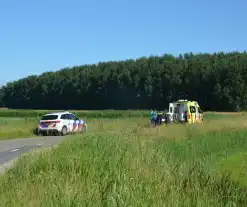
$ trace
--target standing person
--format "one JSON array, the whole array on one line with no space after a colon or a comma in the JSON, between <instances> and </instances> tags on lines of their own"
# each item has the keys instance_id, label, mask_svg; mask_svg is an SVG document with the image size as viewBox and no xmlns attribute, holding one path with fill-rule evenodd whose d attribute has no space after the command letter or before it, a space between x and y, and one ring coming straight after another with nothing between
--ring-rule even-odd
<instances>
[{"instance_id":1,"label":"standing person","mask_svg":"<svg viewBox=\"0 0 247 207\"><path fill-rule=\"evenodd\" d=\"M154 112L151 108L150 119L152 125L154 121Z\"/></svg>"},{"instance_id":2,"label":"standing person","mask_svg":"<svg viewBox=\"0 0 247 207\"><path fill-rule=\"evenodd\" d=\"M160 124L162 123L162 112L158 112L157 115L157 123Z\"/></svg>"},{"instance_id":3,"label":"standing person","mask_svg":"<svg viewBox=\"0 0 247 207\"><path fill-rule=\"evenodd\" d=\"M184 122L187 123L188 121L188 112L186 110L184 113Z\"/></svg>"},{"instance_id":4,"label":"standing person","mask_svg":"<svg viewBox=\"0 0 247 207\"><path fill-rule=\"evenodd\" d=\"M168 119L167 110L165 109L162 114L162 118L166 120L164 121L166 125L168 123Z\"/></svg>"},{"instance_id":5,"label":"standing person","mask_svg":"<svg viewBox=\"0 0 247 207\"><path fill-rule=\"evenodd\" d=\"M158 111L154 110L154 116L155 124L157 124L157 112Z\"/></svg>"},{"instance_id":6,"label":"standing person","mask_svg":"<svg viewBox=\"0 0 247 207\"><path fill-rule=\"evenodd\" d=\"M156 125L156 120L157 114L155 109L155 111L151 109L150 117L151 123L151 124L155 123Z\"/></svg>"}]
</instances>

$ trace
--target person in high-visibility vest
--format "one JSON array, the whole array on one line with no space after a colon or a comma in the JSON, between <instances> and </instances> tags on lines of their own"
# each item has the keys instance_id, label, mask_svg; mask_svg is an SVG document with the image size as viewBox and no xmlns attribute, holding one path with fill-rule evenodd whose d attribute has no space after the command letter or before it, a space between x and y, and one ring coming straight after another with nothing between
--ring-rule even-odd
<instances>
[{"instance_id":1,"label":"person in high-visibility vest","mask_svg":"<svg viewBox=\"0 0 247 207\"><path fill-rule=\"evenodd\" d=\"M150 118L151 120L151 124L154 123L156 123L157 114L155 109L155 111L151 110Z\"/></svg>"}]
</instances>

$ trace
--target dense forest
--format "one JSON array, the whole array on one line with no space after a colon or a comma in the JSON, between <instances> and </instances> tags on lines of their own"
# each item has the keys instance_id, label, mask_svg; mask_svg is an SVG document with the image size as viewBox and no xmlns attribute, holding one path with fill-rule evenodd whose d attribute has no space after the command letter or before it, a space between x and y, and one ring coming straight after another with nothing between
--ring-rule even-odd
<instances>
[{"instance_id":1,"label":"dense forest","mask_svg":"<svg viewBox=\"0 0 247 207\"><path fill-rule=\"evenodd\" d=\"M23 79L8 83L0 89L0 101L1 105L9 108L34 109L144 109L151 109L149 108L163 109L167 108L169 102L179 99L197 100L203 110L232 111L247 110L247 52L239 53L240 52L225 53L221 52L212 54L184 54L177 57L167 54L160 56L143 57L135 60L117 61L101 62L97 64L89 65L76 66L72 68L67 68L54 72L46 72L39 76L29 76Z\"/></svg>"}]
</instances>

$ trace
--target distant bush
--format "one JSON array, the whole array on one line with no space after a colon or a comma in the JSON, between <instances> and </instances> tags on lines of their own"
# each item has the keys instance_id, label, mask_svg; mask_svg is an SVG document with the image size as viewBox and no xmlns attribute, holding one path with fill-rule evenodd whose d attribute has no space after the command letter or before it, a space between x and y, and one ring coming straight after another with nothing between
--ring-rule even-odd
<instances>
[{"instance_id":1,"label":"distant bush","mask_svg":"<svg viewBox=\"0 0 247 207\"><path fill-rule=\"evenodd\" d=\"M134 111L129 110L125 111L112 110L92 111L79 111L71 110L73 111L68 111L73 113L79 117L94 118L116 118L145 117L149 116L149 112L147 111ZM55 111L43 110L0 110L0 117L26 117L30 118L39 117L43 116L44 114L53 112Z\"/></svg>"}]
</instances>

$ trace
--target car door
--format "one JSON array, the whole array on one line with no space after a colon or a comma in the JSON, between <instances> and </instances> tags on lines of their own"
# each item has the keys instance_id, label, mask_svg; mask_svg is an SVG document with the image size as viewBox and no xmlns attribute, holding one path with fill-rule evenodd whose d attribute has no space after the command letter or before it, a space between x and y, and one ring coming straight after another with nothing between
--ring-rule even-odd
<instances>
[{"instance_id":1,"label":"car door","mask_svg":"<svg viewBox=\"0 0 247 207\"><path fill-rule=\"evenodd\" d=\"M199 110L198 106L194 107L196 108L195 117L196 115L196 120L195 121L196 123L200 121L200 117Z\"/></svg>"},{"instance_id":2,"label":"car door","mask_svg":"<svg viewBox=\"0 0 247 207\"><path fill-rule=\"evenodd\" d=\"M74 118L72 115L73 114L68 114L69 118L69 131L72 132L73 132L73 128Z\"/></svg>"},{"instance_id":3,"label":"car door","mask_svg":"<svg viewBox=\"0 0 247 207\"><path fill-rule=\"evenodd\" d=\"M63 126L64 124L66 126L68 131L70 131L69 126L70 121L70 117L69 114L63 114L62 113L61 118L63 122Z\"/></svg>"},{"instance_id":4,"label":"car door","mask_svg":"<svg viewBox=\"0 0 247 207\"><path fill-rule=\"evenodd\" d=\"M198 105L198 109L200 117L199 123L200 121L200 124L203 120L203 113L199 106Z\"/></svg>"},{"instance_id":5,"label":"car door","mask_svg":"<svg viewBox=\"0 0 247 207\"><path fill-rule=\"evenodd\" d=\"M173 120L174 122L178 122L179 120L179 106L176 104L174 108Z\"/></svg>"},{"instance_id":6,"label":"car door","mask_svg":"<svg viewBox=\"0 0 247 207\"><path fill-rule=\"evenodd\" d=\"M181 121L179 122L184 121L184 103L182 103L178 105L178 120Z\"/></svg>"},{"instance_id":7,"label":"car door","mask_svg":"<svg viewBox=\"0 0 247 207\"><path fill-rule=\"evenodd\" d=\"M174 104L172 103L169 104L169 110L170 120L171 122L175 119L173 119L174 113Z\"/></svg>"},{"instance_id":8,"label":"car door","mask_svg":"<svg viewBox=\"0 0 247 207\"><path fill-rule=\"evenodd\" d=\"M79 121L78 116L77 118L74 114L70 114L70 123L71 131L73 132L78 131L79 127Z\"/></svg>"}]
</instances>

